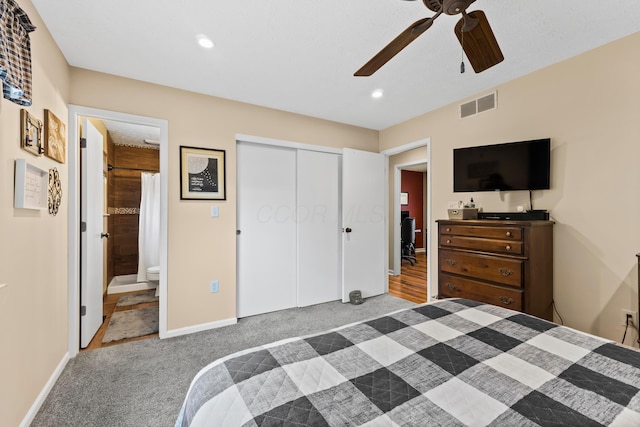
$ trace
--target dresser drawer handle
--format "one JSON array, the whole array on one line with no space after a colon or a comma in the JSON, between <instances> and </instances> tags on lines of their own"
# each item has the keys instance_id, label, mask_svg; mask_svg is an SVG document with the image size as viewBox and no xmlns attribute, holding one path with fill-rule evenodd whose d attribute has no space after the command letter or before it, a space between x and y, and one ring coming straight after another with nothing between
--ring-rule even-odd
<instances>
[{"instance_id":1,"label":"dresser drawer handle","mask_svg":"<svg viewBox=\"0 0 640 427\"><path fill-rule=\"evenodd\" d=\"M457 291L460 289L451 283L447 283L446 285L449 290L453 291Z\"/></svg>"},{"instance_id":2,"label":"dresser drawer handle","mask_svg":"<svg viewBox=\"0 0 640 427\"><path fill-rule=\"evenodd\" d=\"M447 233L448 232L451 232L451 228L447 227L449 228L446 228Z\"/></svg>"},{"instance_id":3,"label":"dresser drawer handle","mask_svg":"<svg viewBox=\"0 0 640 427\"><path fill-rule=\"evenodd\" d=\"M500 296L499 299L500 301L506 305L511 305L514 301L512 298L504 296Z\"/></svg>"},{"instance_id":4,"label":"dresser drawer handle","mask_svg":"<svg viewBox=\"0 0 640 427\"><path fill-rule=\"evenodd\" d=\"M504 248L508 251L510 251L512 248L512 246L510 245L508 245Z\"/></svg>"},{"instance_id":5,"label":"dresser drawer handle","mask_svg":"<svg viewBox=\"0 0 640 427\"><path fill-rule=\"evenodd\" d=\"M446 240L446 244L451 244L451 240Z\"/></svg>"},{"instance_id":6,"label":"dresser drawer handle","mask_svg":"<svg viewBox=\"0 0 640 427\"><path fill-rule=\"evenodd\" d=\"M450 266L455 266L457 263L457 261L453 259L445 259L446 264L448 264Z\"/></svg>"},{"instance_id":7,"label":"dresser drawer handle","mask_svg":"<svg viewBox=\"0 0 640 427\"><path fill-rule=\"evenodd\" d=\"M512 275L513 273L513 271L507 268L503 267L499 269L500 274L506 277Z\"/></svg>"},{"instance_id":8,"label":"dresser drawer handle","mask_svg":"<svg viewBox=\"0 0 640 427\"><path fill-rule=\"evenodd\" d=\"M506 232L506 237L512 237L512 233L509 231Z\"/></svg>"}]
</instances>

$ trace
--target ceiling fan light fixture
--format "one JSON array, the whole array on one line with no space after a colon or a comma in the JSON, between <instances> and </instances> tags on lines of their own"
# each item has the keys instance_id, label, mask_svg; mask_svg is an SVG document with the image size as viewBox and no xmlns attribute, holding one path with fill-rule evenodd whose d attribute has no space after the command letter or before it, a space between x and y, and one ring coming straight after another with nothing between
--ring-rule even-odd
<instances>
[{"instance_id":1,"label":"ceiling fan light fixture","mask_svg":"<svg viewBox=\"0 0 640 427\"><path fill-rule=\"evenodd\" d=\"M215 45L213 41L205 35L203 34L198 34L196 37L197 41L200 46L204 48L209 49L213 48Z\"/></svg>"}]
</instances>

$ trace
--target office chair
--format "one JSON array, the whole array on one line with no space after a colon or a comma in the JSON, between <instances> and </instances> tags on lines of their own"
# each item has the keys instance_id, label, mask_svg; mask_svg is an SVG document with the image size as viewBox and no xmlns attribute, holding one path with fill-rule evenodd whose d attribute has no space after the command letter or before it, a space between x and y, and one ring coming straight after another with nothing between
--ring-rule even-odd
<instances>
[{"instance_id":1,"label":"office chair","mask_svg":"<svg viewBox=\"0 0 640 427\"><path fill-rule=\"evenodd\" d=\"M401 226L401 242L402 260L408 260L413 266L417 261L415 254L415 218L411 217L408 217L403 219Z\"/></svg>"}]
</instances>

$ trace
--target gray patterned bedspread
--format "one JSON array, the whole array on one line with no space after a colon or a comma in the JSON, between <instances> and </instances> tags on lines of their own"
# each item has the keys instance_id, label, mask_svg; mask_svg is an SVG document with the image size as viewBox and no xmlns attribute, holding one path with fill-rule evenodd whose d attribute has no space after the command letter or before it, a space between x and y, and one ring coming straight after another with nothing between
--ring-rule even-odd
<instances>
[{"instance_id":1,"label":"gray patterned bedspread","mask_svg":"<svg viewBox=\"0 0 640 427\"><path fill-rule=\"evenodd\" d=\"M640 353L616 345L608 341L517 312L462 299L450 299L411 308L309 337L291 339L232 355L209 365L194 378L175 426L357 426L485 426L588 426L595 425L640 426Z\"/></svg>"}]
</instances>

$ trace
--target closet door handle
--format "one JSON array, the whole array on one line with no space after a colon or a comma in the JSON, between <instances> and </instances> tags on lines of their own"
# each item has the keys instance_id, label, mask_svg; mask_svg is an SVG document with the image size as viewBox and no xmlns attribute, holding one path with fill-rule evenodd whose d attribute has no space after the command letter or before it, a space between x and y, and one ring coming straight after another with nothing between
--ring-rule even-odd
<instances>
[{"instance_id":1,"label":"closet door handle","mask_svg":"<svg viewBox=\"0 0 640 427\"><path fill-rule=\"evenodd\" d=\"M353 232L352 231L352 229L348 227L344 229L344 232L349 233Z\"/></svg>"},{"instance_id":2,"label":"closet door handle","mask_svg":"<svg viewBox=\"0 0 640 427\"><path fill-rule=\"evenodd\" d=\"M109 238L110 236L110 234L108 233L101 233L101 238Z\"/></svg>"}]
</instances>

